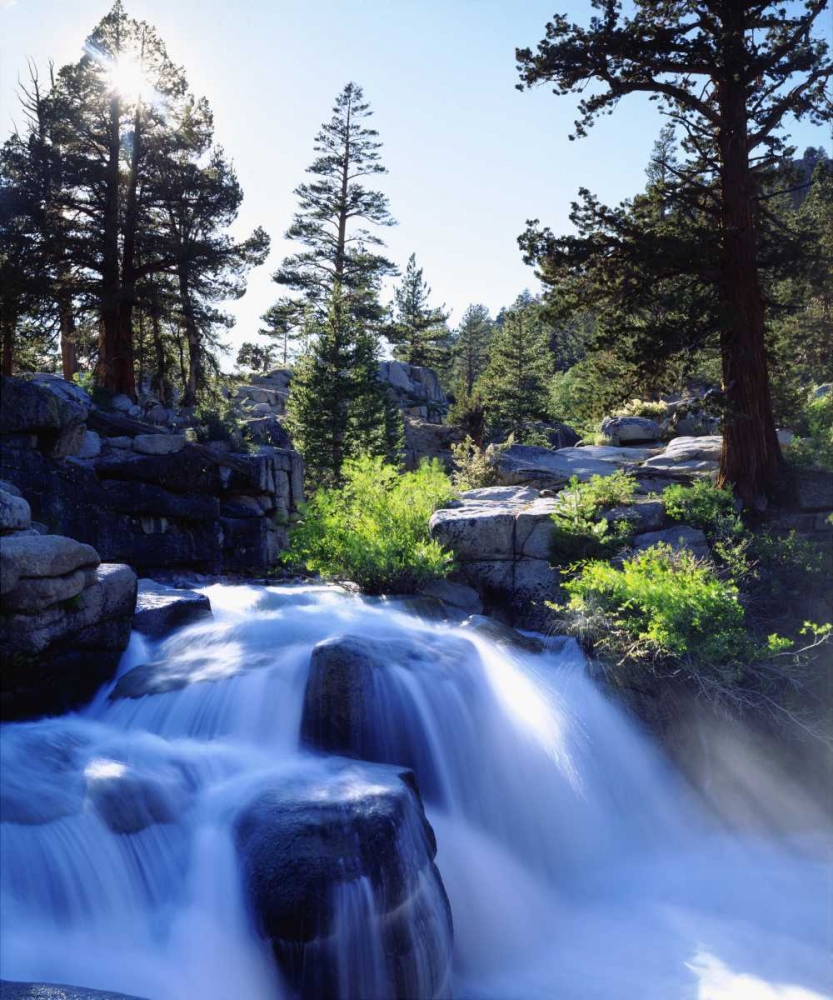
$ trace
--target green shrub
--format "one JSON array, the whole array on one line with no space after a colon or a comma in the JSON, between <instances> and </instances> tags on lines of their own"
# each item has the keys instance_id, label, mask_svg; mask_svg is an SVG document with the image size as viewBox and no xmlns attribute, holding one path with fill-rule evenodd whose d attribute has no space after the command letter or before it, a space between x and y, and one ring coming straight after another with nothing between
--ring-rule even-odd
<instances>
[{"instance_id":1,"label":"green shrub","mask_svg":"<svg viewBox=\"0 0 833 1000\"><path fill-rule=\"evenodd\" d=\"M633 555L618 568L604 561L591 561L563 586L569 597L567 604L556 608L568 629L588 641L603 660L617 664L631 662L686 670L693 674L717 670L724 678L738 671L755 650L745 628L744 611L735 582L720 579L710 565L698 560L687 550L674 551L662 544Z\"/></svg>"},{"instance_id":2,"label":"green shrub","mask_svg":"<svg viewBox=\"0 0 833 1000\"><path fill-rule=\"evenodd\" d=\"M634 476L618 470L610 476L592 476L588 482L580 482L575 475L557 496L551 518L554 526L552 555L555 562L565 563L613 552L628 543L632 527L626 520L611 522L599 516L604 509L631 503L636 487Z\"/></svg>"},{"instance_id":3,"label":"green shrub","mask_svg":"<svg viewBox=\"0 0 833 1000\"><path fill-rule=\"evenodd\" d=\"M461 442L451 445L453 469L452 476L453 486L462 491L494 486L499 484L499 479L496 462L499 455L514 443L514 439L511 435L503 444L491 444L484 448L480 447L468 436Z\"/></svg>"},{"instance_id":4,"label":"green shrub","mask_svg":"<svg viewBox=\"0 0 833 1000\"><path fill-rule=\"evenodd\" d=\"M812 576L818 576L824 572L824 554L821 547L802 537L793 530L785 534L777 534L768 530L754 536L753 551L757 558L768 567L781 568L791 573Z\"/></svg>"},{"instance_id":5,"label":"green shrub","mask_svg":"<svg viewBox=\"0 0 833 1000\"><path fill-rule=\"evenodd\" d=\"M660 421L667 416L668 406L665 402L634 399L614 412L613 416L632 416L645 418Z\"/></svg>"},{"instance_id":6,"label":"green shrub","mask_svg":"<svg viewBox=\"0 0 833 1000\"><path fill-rule=\"evenodd\" d=\"M219 441L230 441L237 450L250 450L253 446L251 441L247 439L247 430L235 412L233 406L224 400L215 400L212 402L203 404L195 410L194 417L196 424L194 429L197 441L203 443Z\"/></svg>"},{"instance_id":7,"label":"green shrub","mask_svg":"<svg viewBox=\"0 0 833 1000\"><path fill-rule=\"evenodd\" d=\"M808 436L794 439L788 447L787 452L789 458L795 465L833 470L833 389L820 397L811 398L803 412L808 430Z\"/></svg>"},{"instance_id":8,"label":"green shrub","mask_svg":"<svg viewBox=\"0 0 833 1000\"><path fill-rule=\"evenodd\" d=\"M302 521L290 530L290 547L283 557L283 562L302 566L327 578L356 582L364 591L372 594L413 592L422 582L443 577L452 568L451 555L429 537L428 522L433 511L447 503L454 496L454 490L439 461L423 462L416 471L403 474L380 458L366 456L344 464L344 486L339 489L319 489L302 510Z\"/></svg>"},{"instance_id":9,"label":"green shrub","mask_svg":"<svg viewBox=\"0 0 833 1000\"><path fill-rule=\"evenodd\" d=\"M701 529L712 537L728 537L739 534L742 530L742 524L736 512L734 497L730 491L717 488L709 479L699 479L690 486L674 484L665 490L661 497L666 513L673 519Z\"/></svg>"}]
</instances>

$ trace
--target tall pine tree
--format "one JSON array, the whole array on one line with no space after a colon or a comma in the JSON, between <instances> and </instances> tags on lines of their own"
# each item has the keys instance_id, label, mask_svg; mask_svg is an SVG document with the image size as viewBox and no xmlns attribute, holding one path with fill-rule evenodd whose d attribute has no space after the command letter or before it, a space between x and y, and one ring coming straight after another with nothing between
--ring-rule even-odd
<instances>
[{"instance_id":1,"label":"tall pine tree","mask_svg":"<svg viewBox=\"0 0 833 1000\"><path fill-rule=\"evenodd\" d=\"M371 112L360 87L350 82L336 98L332 116L315 137L316 158L308 169L315 179L296 188L301 207L286 235L306 248L285 260L274 276L274 281L298 294L297 307L283 298L270 318L295 329L314 318L314 331L309 351L297 362L289 406L289 426L305 460L311 485L338 485L344 461L363 450L393 458L398 457L400 420L378 376L378 327L384 314L379 298L381 279L396 269L380 251L382 239L367 229L367 224L384 227L394 225L384 193L366 188L361 179L385 174L377 132L366 125Z\"/></svg>"},{"instance_id":2,"label":"tall pine tree","mask_svg":"<svg viewBox=\"0 0 833 1000\"><path fill-rule=\"evenodd\" d=\"M655 244L651 256L660 274L667 275L668 261L688 262L687 273L711 284L718 299L719 333L725 403L721 481L734 484L746 503L755 504L782 488L783 466L775 429L765 346L765 304L761 278L762 188L784 150L783 127L789 117L829 123L833 112L825 90L833 73L828 44L814 32L827 8L827 0L808 0L788 6L739 0L694 5L688 0L636 0L627 15L616 0L591 0L596 13L587 29L557 14L536 50L517 50L522 89L547 82L556 94L581 93L576 133L581 137L600 114L611 113L626 95L646 92L684 132L688 161L676 169L675 197L680 205L696 205L697 213L710 215L712 236L701 226L704 242L699 255L688 231L679 247L666 237L663 254ZM533 222L522 240L528 257L547 271L549 261L579 264L594 247L573 237L556 238ZM634 241L622 249L645 255L645 245ZM596 247L599 254L611 250L607 240L599 240Z\"/></svg>"},{"instance_id":3,"label":"tall pine tree","mask_svg":"<svg viewBox=\"0 0 833 1000\"><path fill-rule=\"evenodd\" d=\"M346 85L336 99L331 120L323 125L315 138L315 160L306 170L315 178L294 190L301 206L285 236L306 248L285 259L274 276L275 282L296 292L317 308L322 319L330 306L335 288L340 288L341 304L356 319L378 321L383 314L378 300L379 283L384 276L395 272L394 265L378 251L384 245L381 238L366 226L387 227L396 224L389 210L387 198L381 191L366 188L361 179L387 173L381 161L378 133L366 124L372 113L360 86L351 82Z\"/></svg>"}]
</instances>

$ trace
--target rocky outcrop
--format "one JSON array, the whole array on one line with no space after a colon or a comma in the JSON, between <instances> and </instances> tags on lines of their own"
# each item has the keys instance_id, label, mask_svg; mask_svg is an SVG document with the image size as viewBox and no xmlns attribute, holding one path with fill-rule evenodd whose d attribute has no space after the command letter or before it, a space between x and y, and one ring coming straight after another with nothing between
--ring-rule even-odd
<instances>
[{"instance_id":1,"label":"rocky outcrop","mask_svg":"<svg viewBox=\"0 0 833 1000\"><path fill-rule=\"evenodd\" d=\"M580 448L569 448L557 450L535 446L514 445L498 452L495 466L498 477L502 484L514 486L528 486L537 489L554 489L565 485L574 474L583 482L593 475L609 476L616 470L613 465L590 454L590 449Z\"/></svg>"},{"instance_id":2,"label":"rocky outcrop","mask_svg":"<svg viewBox=\"0 0 833 1000\"><path fill-rule=\"evenodd\" d=\"M212 616L210 600L204 595L193 591L166 586L149 579L139 580L136 607L133 622L133 629L151 638L159 638L182 626Z\"/></svg>"},{"instance_id":3,"label":"rocky outcrop","mask_svg":"<svg viewBox=\"0 0 833 1000\"><path fill-rule=\"evenodd\" d=\"M458 583L444 579L439 579L423 584L420 589L420 594L438 601L454 612L475 615L483 611L483 604L476 590L464 584Z\"/></svg>"},{"instance_id":4,"label":"rocky outcrop","mask_svg":"<svg viewBox=\"0 0 833 1000\"><path fill-rule=\"evenodd\" d=\"M379 378L387 385L405 415L434 423L441 423L448 409L448 400L440 385L437 373L429 368L412 365L399 361L392 360L379 362Z\"/></svg>"},{"instance_id":5,"label":"rocky outcrop","mask_svg":"<svg viewBox=\"0 0 833 1000\"><path fill-rule=\"evenodd\" d=\"M239 386L232 392L231 397L235 409L249 438L259 444L268 444L280 447L290 447L290 438L283 425L292 376L289 370L280 369L261 375L252 376L249 384Z\"/></svg>"},{"instance_id":6,"label":"rocky outcrop","mask_svg":"<svg viewBox=\"0 0 833 1000\"><path fill-rule=\"evenodd\" d=\"M800 510L806 512L826 512L833 511L833 472L820 469L802 469L795 470L794 477L797 503Z\"/></svg>"},{"instance_id":7,"label":"rocky outcrop","mask_svg":"<svg viewBox=\"0 0 833 1000\"><path fill-rule=\"evenodd\" d=\"M86 799L108 828L115 834L135 834L153 825L174 823L188 806L190 795L183 773L170 766L163 773L116 761L93 762L85 768Z\"/></svg>"},{"instance_id":8,"label":"rocky outcrop","mask_svg":"<svg viewBox=\"0 0 833 1000\"><path fill-rule=\"evenodd\" d=\"M334 759L286 776L261 789L240 812L235 825L235 838L242 868L244 888L261 934L270 941L279 967L300 1000L334 996L386 996L392 999L444 997L449 983L452 937L450 909L435 861L436 840L426 819L412 773L406 769ZM377 957L373 962L355 961L357 954Z\"/></svg>"},{"instance_id":9,"label":"rocky outcrop","mask_svg":"<svg viewBox=\"0 0 833 1000\"><path fill-rule=\"evenodd\" d=\"M489 605L512 607L532 602L537 604L557 596L558 575L550 564L553 541L553 527L550 516L555 506L555 497L543 497L538 490L528 486L502 486L463 492L457 506L435 512L430 521L430 535L454 554L459 579L475 588ZM608 473L613 470L610 465L604 465Z\"/></svg>"},{"instance_id":10,"label":"rocky outcrop","mask_svg":"<svg viewBox=\"0 0 833 1000\"><path fill-rule=\"evenodd\" d=\"M614 446L629 444L642 444L657 441L661 436L662 432L659 425L656 421L642 417L630 416L607 417L601 424L601 433L611 439Z\"/></svg>"},{"instance_id":11,"label":"rocky outcrop","mask_svg":"<svg viewBox=\"0 0 833 1000\"><path fill-rule=\"evenodd\" d=\"M644 461L643 468L656 471L677 472L683 471L688 473L709 474L718 471L722 446L722 436L684 436L672 439L662 451Z\"/></svg>"},{"instance_id":12,"label":"rocky outcrop","mask_svg":"<svg viewBox=\"0 0 833 1000\"><path fill-rule=\"evenodd\" d=\"M235 453L228 442L196 444L183 435L112 411L101 411L76 400L81 390L58 379L44 383L3 378L0 414L0 476L14 484L30 503L36 519L56 531L92 545L106 561L124 561L144 571L181 567L210 572L261 572L273 566L286 541L286 527L303 497L303 468L300 456L292 449L262 445L247 453ZM14 517L12 511L0 510L0 520Z\"/></svg>"},{"instance_id":13,"label":"rocky outcrop","mask_svg":"<svg viewBox=\"0 0 833 1000\"><path fill-rule=\"evenodd\" d=\"M4 650L3 689L0 701L4 718L17 718L65 711L86 701L115 671L122 652L128 644L136 595L136 575L128 565L101 564L98 552L90 546L67 537L41 534L28 527L5 528L0 536L0 646ZM9 509L16 500L14 524L27 526L31 520L27 502L0 489L0 509Z\"/></svg>"},{"instance_id":14,"label":"rocky outcrop","mask_svg":"<svg viewBox=\"0 0 833 1000\"><path fill-rule=\"evenodd\" d=\"M405 467L410 470L416 469L423 459L437 459L450 468L452 458L451 445L460 437L451 426L415 417L405 415L404 422Z\"/></svg>"}]
</instances>

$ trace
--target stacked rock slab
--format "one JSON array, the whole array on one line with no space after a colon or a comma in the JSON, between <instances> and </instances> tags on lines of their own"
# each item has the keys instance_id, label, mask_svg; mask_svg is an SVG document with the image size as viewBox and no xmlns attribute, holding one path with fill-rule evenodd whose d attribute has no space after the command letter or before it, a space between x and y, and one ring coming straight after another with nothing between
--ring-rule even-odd
<instances>
[{"instance_id":1,"label":"stacked rock slab","mask_svg":"<svg viewBox=\"0 0 833 1000\"><path fill-rule=\"evenodd\" d=\"M460 579L476 589L490 606L510 608L530 602L537 603L553 598L557 590L558 575L550 564L553 535L551 515L555 505L555 497L544 497L533 487L509 486L486 488L464 492L457 507L436 511L430 522L431 536L454 553Z\"/></svg>"},{"instance_id":2,"label":"stacked rock slab","mask_svg":"<svg viewBox=\"0 0 833 1000\"><path fill-rule=\"evenodd\" d=\"M185 436L113 411L99 411L79 388L59 380L40 382L4 377L0 386L0 476L16 485L30 503L36 519L51 529L92 545L106 561L122 561L146 571L180 567L210 572L239 571L261 573L272 566L286 542L286 526L303 497L303 465L299 454L290 448L261 446L251 453L234 453L227 441L203 445L189 442Z\"/></svg>"},{"instance_id":3,"label":"stacked rock slab","mask_svg":"<svg viewBox=\"0 0 833 1000\"><path fill-rule=\"evenodd\" d=\"M404 424L405 466L409 469L415 469L421 460L437 458L448 466L451 460L451 444L454 439L453 429L443 424L449 408L449 401L441 386L436 372L429 368L393 360L380 362L379 377L402 412Z\"/></svg>"},{"instance_id":4,"label":"stacked rock slab","mask_svg":"<svg viewBox=\"0 0 833 1000\"><path fill-rule=\"evenodd\" d=\"M29 506L12 485L5 482L0 493L0 642L4 657L2 694L0 698L4 718L17 718L64 712L84 702L114 673L122 652L128 644L136 598L136 575L128 565L102 564L95 548L65 536L41 534L31 524Z\"/></svg>"},{"instance_id":5,"label":"stacked rock slab","mask_svg":"<svg viewBox=\"0 0 833 1000\"><path fill-rule=\"evenodd\" d=\"M283 425L292 374L289 370L280 369L265 374L252 377L250 384L242 385L234 390L232 397L235 410L247 428L249 437L257 443L286 447L290 447L290 438Z\"/></svg>"}]
</instances>

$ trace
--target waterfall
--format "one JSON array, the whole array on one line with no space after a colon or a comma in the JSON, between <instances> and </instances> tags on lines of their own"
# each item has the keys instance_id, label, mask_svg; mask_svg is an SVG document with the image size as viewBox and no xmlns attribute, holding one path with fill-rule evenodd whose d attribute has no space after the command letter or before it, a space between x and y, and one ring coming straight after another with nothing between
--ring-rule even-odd
<instances>
[{"instance_id":1,"label":"waterfall","mask_svg":"<svg viewBox=\"0 0 833 1000\"><path fill-rule=\"evenodd\" d=\"M587 676L582 656L572 643L550 653L511 652L472 630L419 618L398 601L363 599L331 587L215 585L206 589L215 615L155 643L135 635L116 676L83 711L65 717L2 726L0 739L0 978L75 983L158 1000L292 1000L299 986L297 962L325 952L334 972L325 995L350 1000L421 994L469 1000L737 1000L814 1000L831 995L829 831L817 827L800 839L730 829L709 811L653 743ZM313 939L269 946L263 919L253 912L240 859L242 810L255 800L269 816L273 795L358 800L380 788L395 815L414 797L391 765L412 768L437 845L436 861L417 812L403 818L384 881L364 869L346 873L325 903L330 925ZM313 649L342 639L379 660L362 693L366 718L337 734L344 743L333 757L316 744ZM435 959L450 939L448 903L453 925L453 960L448 975Z\"/></svg>"}]
</instances>

